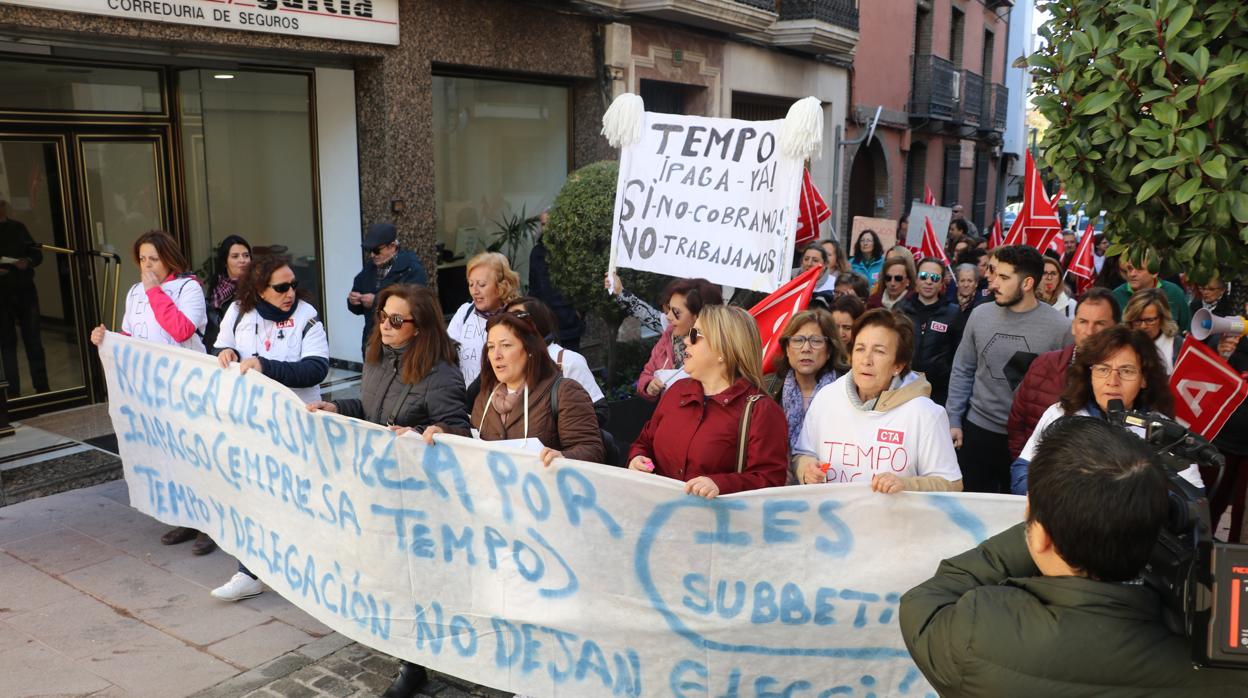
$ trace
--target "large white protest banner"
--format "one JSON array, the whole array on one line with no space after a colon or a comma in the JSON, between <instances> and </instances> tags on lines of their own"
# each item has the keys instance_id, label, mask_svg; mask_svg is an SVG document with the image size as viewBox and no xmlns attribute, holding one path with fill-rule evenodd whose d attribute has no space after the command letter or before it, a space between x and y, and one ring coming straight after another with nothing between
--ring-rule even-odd
<instances>
[{"instance_id":1,"label":"large white protest banner","mask_svg":"<svg viewBox=\"0 0 1248 698\"><path fill-rule=\"evenodd\" d=\"M272 588L332 628L379 650L482 684L537 696L924 696L932 693L908 656L896 625L900 594L932 574L941 558L956 554L1022 518L1022 498L981 495L918 494L880 495L856 485L777 488L708 500L685 495L677 481L605 466L563 460L545 469L534 455L452 436L429 448L412 434L398 438L381 427L327 413L310 413L291 391L258 374L219 369L212 357L110 334L100 351L132 505L165 522L205 530Z\"/></svg>"},{"instance_id":2,"label":"large white protest banner","mask_svg":"<svg viewBox=\"0 0 1248 698\"><path fill-rule=\"evenodd\" d=\"M645 112L640 142L622 147L613 222L612 255L617 266L681 277L701 277L717 283L758 291L773 291L789 279L804 161L785 156L777 143L782 120L760 122Z\"/></svg>"}]
</instances>

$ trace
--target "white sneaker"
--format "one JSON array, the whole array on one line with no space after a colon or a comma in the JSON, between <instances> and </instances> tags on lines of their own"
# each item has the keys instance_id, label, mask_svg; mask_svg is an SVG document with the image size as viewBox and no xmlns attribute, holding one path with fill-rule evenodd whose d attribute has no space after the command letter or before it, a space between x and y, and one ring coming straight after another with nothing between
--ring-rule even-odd
<instances>
[{"instance_id":1,"label":"white sneaker","mask_svg":"<svg viewBox=\"0 0 1248 698\"><path fill-rule=\"evenodd\" d=\"M211 595L218 599L226 601L236 601L256 596L264 591L264 586L260 581L240 572L236 572L227 583L211 591Z\"/></svg>"}]
</instances>

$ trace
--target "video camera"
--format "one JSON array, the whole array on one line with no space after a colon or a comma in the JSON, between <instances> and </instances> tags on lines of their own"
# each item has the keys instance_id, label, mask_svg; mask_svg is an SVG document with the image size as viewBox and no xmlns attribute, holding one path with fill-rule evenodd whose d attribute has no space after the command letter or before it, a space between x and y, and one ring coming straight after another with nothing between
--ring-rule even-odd
<instances>
[{"instance_id":1,"label":"video camera","mask_svg":"<svg viewBox=\"0 0 1248 698\"><path fill-rule=\"evenodd\" d=\"M1192 642L1192 660L1197 665L1248 670L1248 546L1213 541L1208 497L1179 474L1193 464L1217 469L1217 476L1207 492L1216 493L1224 481L1225 459L1212 444L1175 421L1157 414L1125 410L1121 400L1112 400L1107 411L1107 420L1141 437L1154 449L1166 472L1169 488L1169 514L1151 558L1142 575L1144 582L1161 594L1166 622L1174 632L1186 635Z\"/></svg>"}]
</instances>

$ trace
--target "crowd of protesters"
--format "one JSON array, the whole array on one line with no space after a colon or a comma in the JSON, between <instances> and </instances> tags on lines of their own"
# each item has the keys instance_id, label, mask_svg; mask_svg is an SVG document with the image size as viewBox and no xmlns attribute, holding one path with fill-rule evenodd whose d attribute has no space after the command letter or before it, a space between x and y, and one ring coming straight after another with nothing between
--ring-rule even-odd
<instances>
[{"instance_id":1,"label":"crowd of protesters","mask_svg":"<svg viewBox=\"0 0 1248 698\"><path fill-rule=\"evenodd\" d=\"M687 494L707 497L777 486L860 482L885 495L906 490L1027 494L1055 423L1071 415L1103 419L1111 399L1130 409L1174 413L1167 383L1193 312L1202 308L1229 315L1244 311L1230 302L1228 285L1216 279L1185 294L1184 288L1124 259L1105 258L1098 244L1096 285L1078 296L1062 277L1062 258L1022 245L987 250L964 219L955 219L949 241L952 265L937 257L917 258L903 246L885 250L877 233L863 231L847 254L833 240L806 246L796 258L802 270L820 267L810 308L793 315L779 333L780 356L773 366L763 366L760 331L748 312L725 303L725 292L705 279L674 279L656 300L660 313L619 288L618 276L606 281L622 303L661 333L634 387L656 407L634 443L616 445L607 425L606 399L586 360L564 328L574 326L538 297L522 296L520 279L504 254L481 252L465 265L470 299L445 319L417 255L400 248L394 225L374 224L363 237L367 260L345 301L350 311L365 317L359 398L323 401L319 387L329 371L327 332L284 256L259 255L238 235L223 240L205 292L170 234L155 230L139 237L132 252L142 280L129 290L121 331L139 339L215 353L222 368L261 373L292 389L313 410L337 412L432 440L438 433L533 445L547 467L558 458L603 463L684 482ZM233 602L264 592L262 583L240 563L237 574L211 594ZM387 697L412 696L427 679L423 668L406 663ZM215 547L207 534L179 527L161 538L166 545L196 539L192 552L205 555ZM1210 343L1236 365L1248 365L1248 350L1234 338L1212 338ZM1204 484L1195 467L1183 473L1196 487ZM1230 455L1248 454L1248 446L1230 442ZM105 336L102 325L91 334L98 346Z\"/></svg>"}]
</instances>

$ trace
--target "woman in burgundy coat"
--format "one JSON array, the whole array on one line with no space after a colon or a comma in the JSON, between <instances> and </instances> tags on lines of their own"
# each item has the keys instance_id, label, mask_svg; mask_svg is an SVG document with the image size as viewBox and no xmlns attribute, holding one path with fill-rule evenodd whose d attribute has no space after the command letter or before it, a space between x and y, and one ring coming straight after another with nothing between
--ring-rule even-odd
<instances>
[{"instance_id":1,"label":"woman in burgundy coat","mask_svg":"<svg viewBox=\"0 0 1248 698\"><path fill-rule=\"evenodd\" d=\"M743 309L720 305L704 306L688 335L684 367L691 377L674 383L664 393L655 412L628 453L630 469L686 481L685 493L706 497L785 484L788 464L787 426L783 410L764 392L761 373L761 340L754 320ZM739 449L743 412L752 403L743 459Z\"/></svg>"}]
</instances>

